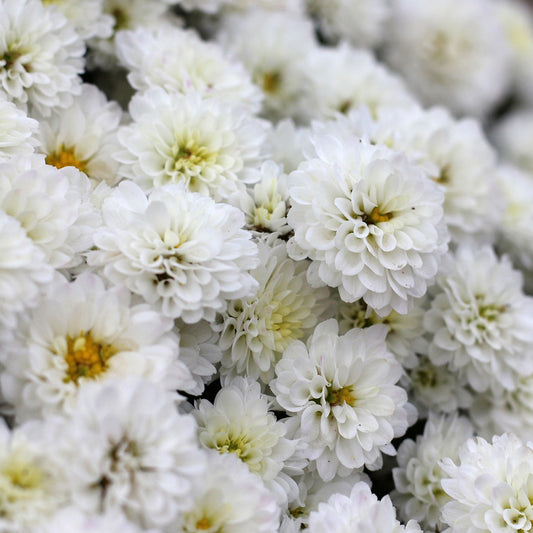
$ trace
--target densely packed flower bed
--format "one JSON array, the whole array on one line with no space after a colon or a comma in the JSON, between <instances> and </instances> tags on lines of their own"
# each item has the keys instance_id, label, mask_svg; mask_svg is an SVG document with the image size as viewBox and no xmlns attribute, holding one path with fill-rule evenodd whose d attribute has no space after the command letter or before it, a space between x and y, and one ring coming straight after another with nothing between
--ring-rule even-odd
<instances>
[{"instance_id":1,"label":"densely packed flower bed","mask_svg":"<svg viewBox=\"0 0 533 533\"><path fill-rule=\"evenodd\" d=\"M533 11L513 0L0 0L0 533L335 533L404 532L519 533L533 531L533 347L533 128Z\"/></svg>"}]
</instances>

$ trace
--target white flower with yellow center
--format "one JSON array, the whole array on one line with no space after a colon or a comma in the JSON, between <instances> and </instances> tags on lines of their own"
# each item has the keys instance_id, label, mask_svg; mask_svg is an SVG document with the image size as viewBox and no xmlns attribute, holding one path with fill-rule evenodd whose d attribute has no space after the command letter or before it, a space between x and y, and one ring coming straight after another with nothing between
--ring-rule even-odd
<instances>
[{"instance_id":1,"label":"white flower with yellow center","mask_svg":"<svg viewBox=\"0 0 533 533\"><path fill-rule=\"evenodd\" d=\"M299 117L307 119L313 115L313 110L302 107L302 96L308 92L312 79L311 70L315 68L313 63L307 60L312 50L317 47L312 25L309 19L296 13L252 9L242 14L227 16L223 21L218 38L227 51L239 58L250 73L253 81L262 91L264 97L262 114L273 119L288 117Z\"/></svg>"},{"instance_id":2,"label":"white flower with yellow center","mask_svg":"<svg viewBox=\"0 0 533 533\"><path fill-rule=\"evenodd\" d=\"M444 459L441 465L446 475L442 482L442 486L451 499L442 509L442 520L455 533L474 533L504 531L508 532L527 533L533 530L533 505L532 501L533 481L533 451L531 444L525 445L513 434L505 434L500 436L493 436L492 444L479 437L467 440L460 449L457 464L450 459Z\"/></svg>"},{"instance_id":3,"label":"white flower with yellow center","mask_svg":"<svg viewBox=\"0 0 533 533\"><path fill-rule=\"evenodd\" d=\"M57 453L68 466L68 486L72 503L88 513L122 510L130 520L145 528L166 528L174 524L180 515L192 505L196 488L203 483L206 463L205 454L198 446L196 436L196 425L192 416L178 413L172 396L157 386L145 381L122 378L105 384L90 383L80 392L75 409L70 417L54 419L51 423L56 436L62 435L56 443Z\"/></svg>"},{"instance_id":4,"label":"white flower with yellow center","mask_svg":"<svg viewBox=\"0 0 533 533\"><path fill-rule=\"evenodd\" d=\"M86 176L72 168L58 169L46 164L41 156L34 155L29 157L18 156L0 164L0 209L19 221L28 236L44 253L48 262L54 267L59 268L74 266L81 262L80 254L92 246L92 233L101 221L99 215L89 200L90 183Z\"/></svg>"},{"instance_id":5,"label":"white flower with yellow center","mask_svg":"<svg viewBox=\"0 0 533 533\"><path fill-rule=\"evenodd\" d=\"M212 405L208 400L201 400L197 405L197 410L193 412L198 424L198 435L201 444L222 454L233 454L246 464L250 470L260 476L281 505L286 505L288 500L294 499L297 493L297 484L283 471L285 461L293 455L298 441L286 437L287 429L283 421L277 421L274 413L269 411L273 399L262 394L260 384L249 378L237 377L227 383L217 394Z\"/></svg>"},{"instance_id":6,"label":"white flower with yellow center","mask_svg":"<svg viewBox=\"0 0 533 533\"><path fill-rule=\"evenodd\" d=\"M112 34L113 28L113 18L103 12L104 0L42 0L43 5L50 7L55 6L69 21L81 38L86 39L98 37L99 38L107 38Z\"/></svg>"},{"instance_id":7,"label":"white flower with yellow center","mask_svg":"<svg viewBox=\"0 0 533 533\"><path fill-rule=\"evenodd\" d=\"M144 304L132 305L130 293L124 288L107 289L101 279L91 274L82 274L71 284L58 275L33 311L20 319L17 343L12 346L1 381L4 394L13 405L18 419L36 418L57 412L71 411L76 397L85 384L92 381L104 381L121 376L141 376L171 391L178 389L185 390L193 384L188 368L178 359L178 340L170 332L174 326L172 320L163 317Z\"/></svg>"},{"instance_id":8,"label":"white flower with yellow center","mask_svg":"<svg viewBox=\"0 0 533 533\"><path fill-rule=\"evenodd\" d=\"M400 106L406 108L411 108L417 105L417 101L407 88L403 80L390 71L376 60L372 53L367 50L354 48L345 42L335 47L321 48L314 52L312 57L313 75L312 90L306 104L313 112L315 116L323 118L332 118L341 113L345 114L365 104L372 112L377 117L383 109L392 106Z\"/></svg>"},{"instance_id":9,"label":"white flower with yellow center","mask_svg":"<svg viewBox=\"0 0 533 533\"><path fill-rule=\"evenodd\" d=\"M289 190L291 201L288 221L295 231L293 242L296 246L288 249L291 256L300 259L307 257L313 260L308 272L308 278L313 285L324 284L338 288L342 300L352 302L362 299L381 316L387 316L392 310L405 315L412 306L411 300L423 296L437 272L439 258L447 249L448 234L443 219L443 194L439 187L429 179L422 168L408 162L404 156L381 145L375 146L357 136L344 133L331 124L328 129L312 136L316 156L303 162L289 177Z\"/></svg>"},{"instance_id":10,"label":"white flower with yellow center","mask_svg":"<svg viewBox=\"0 0 533 533\"><path fill-rule=\"evenodd\" d=\"M53 268L46 262L44 254L30 239L17 220L0 211L0 325L8 329L16 329L16 315L21 312L36 305L41 291L51 281L53 274ZM3 352L0 359L4 359Z\"/></svg>"},{"instance_id":11,"label":"white flower with yellow center","mask_svg":"<svg viewBox=\"0 0 533 533\"><path fill-rule=\"evenodd\" d=\"M96 186L102 180L112 186L118 179L117 173L118 164L112 157L113 152L118 148L116 134L122 115L121 107L115 102L108 102L104 94L94 86L84 83L81 95L75 98L71 106L65 109L58 110L46 119L40 117L40 127L38 137L40 144L39 151L45 154L45 159L47 164L60 168L71 166L85 173Z\"/></svg>"},{"instance_id":12,"label":"white flower with yellow center","mask_svg":"<svg viewBox=\"0 0 533 533\"><path fill-rule=\"evenodd\" d=\"M447 365L452 372L456 373L478 393L490 389L497 392L503 388L510 391L516 388L520 376L533 373L533 359L524 355L529 353L533 342L533 298L523 295L521 273L513 268L507 256L499 259L490 247L486 246L476 250L468 247L461 247L442 269L431 305L424 318L424 327L431 336L428 354L434 365Z\"/></svg>"},{"instance_id":13,"label":"white flower with yellow center","mask_svg":"<svg viewBox=\"0 0 533 533\"><path fill-rule=\"evenodd\" d=\"M27 116L25 112L17 108L14 103L10 102L3 93L0 93L0 161L4 161L17 154L24 155L29 155L34 152L34 148L38 144L35 136L39 128L39 123L35 120Z\"/></svg>"},{"instance_id":14,"label":"white flower with yellow center","mask_svg":"<svg viewBox=\"0 0 533 533\"><path fill-rule=\"evenodd\" d=\"M486 2L482 0L467 0L459 4L453 0L433 0L429 3L416 0L393 0L391 16L386 34L387 46L385 57L392 67L402 74L413 91L418 94L425 104L444 104L453 112L459 114L482 116L489 112L505 94L510 81L510 66L508 46L494 6L497 2Z\"/></svg>"},{"instance_id":15,"label":"white flower with yellow center","mask_svg":"<svg viewBox=\"0 0 533 533\"><path fill-rule=\"evenodd\" d=\"M260 265L251 273L260 285L258 291L244 299L234 300L230 303L225 314L220 317L221 336L219 344L223 351L221 374L226 375L246 375L267 383L274 377L274 367L291 341L306 338L318 321L328 304L329 292L327 288L313 288L306 281L307 262L296 262L287 256L285 243L281 242L272 247L260 241L259 246L259 255Z\"/></svg>"},{"instance_id":16,"label":"white flower with yellow center","mask_svg":"<svg viewBox=\"0 0 533 533\"><path fill-rule=\"evenodd\" d=\"M134 31L123 31L117 37L117 53L120 61L130 72L128 79L133 87L140 91L153 87L159 87L171 92L175 91L186 94L192 92L200 94L202 98L211 99L242 106L252 113L259 111L261 103L261 93L253 84L249 75L240 63L229 58L217 44L202 41L195 33L167 25L160 24L153 29L142 27Z\"/></svg>"},{"instance_id":17,"label":"white flower with yellow center","mask_svg":"<svg viewBox=\"0 0 533 533\"><path fill-rule=\"evenodd\" d=\"M466 418L454 415L447 417L437 415L430 413L422 435L417 436L416 442L410 439L405 439L399 447L397 456L398 466L392 470L396 490L391 493L393 501L399 509L400 515L403 520L415 519L428 531L437 529L442 531L444 525L440 518L442 506L451 499L444 491L441 484L442 477L446 477L439 463L445 456L456 462L458 458L459 447L469 438L473 436L473 428L471 422Z\"/></svg>"},{"instance_id":18,"label":"white flower with yellow center","mask_svg":"<svg viewBox=\"0 0 533 533\"><path fill-rule=\"evenodd\" d=\"M127 180L122 182L103 203L104 226L94 235L97 250L88 253L88 264L102 267L103 274L117 285L124 285L171 318L181 318L189 324L203 319L214 320L216 312L224 312L228 300L249 296L256 288L258 282L247 272L257 266L257 247L251 240L251 234L243 229L244 214L232 206L216 203L209 197L187 191L184 184L158 187L147 197L137 185Z\"/></svg>"},{"instance_id":19,"label":"white flower with yellow center","mask_svg":"<svg viewBox=\"0 0 533 533\"><path fill-rule=\"evenodd\" d=\"M370 487L365 482L358 482L353 488L349 496L338 494L332 495L327 502L320 504L317 510L310 514L308 533L365 533L371 531L378 531L382 533L421 533L420 525L412 519L406 525L402 525L396 518L396 511L388 495L380 500L371 491Z\"/></svg>"},{"instance_id":20,"label":"white flower with yellow center","mask_svg":"<svg viewBox=\"0 0 533 533\"><path fill-rule=\"evenodd\" d=\"M0 423L0 530L7 533L17 533L23 531L34 531L34 527L50 516L67 501L68 480L64 463L56 457L56 449L43 438L48 428L37 423L20 426L10 432L2 419Z\"/></svg>"},{"instance_id":21,"label":"white flower with yellow center","mask_svg":"<svg viewBox=\"0 0 533 533\"><path fill-rule=\"evenodd\" d=\"M84 63L83 56L85 49L83 42L63 15L54 10L45 8L40 0L4 0L0 5L0 33L2 37L0 45L0 86L9 99L20 106L30 105L47 117L54 106L67 107L72 101L72 97L80 92L81 80L78 75L82 72Z\"/></svg>"},{"instance_id":22,"label":"white flower with yellow center","mask_svg":"<svg viewBox=\"0 0 533 533\"><path fill-rule=\"evenodd\" d=\"M301 438L310 445L310 457L316 460L317 472L323 480L331 480L337 472L345 474L364 465L372 469L381 468L383 453L394 455L395 451L391 443L392 439L404 434L409 424L414 422L415 411L407 402L407 393L397 384L402 372L401 366L387 350L385 341L386 326L378 325L365 329L353 329L342 336L338 336L338 323L333 318L318 325L306 345L301 340L290 343L276 367L277 378L269 384L280 406L290 414L299 417Z\"/></svg>"},{"instance_id":23,"label":"white flower with yellow center","mask_svg":"<svg viewBox=\"0 0 533 533\"><path fill-rule=\"evenodd\" d=\"M153 88L133 98L130 104L130 113L133 119L133 123L120 129L117 137L124 148L116 153L116 159L121 162L120 175L134 180L146 191L165 184L183 182L189 190L212 196L216 201L225 200L232 194L244 191L246 183L259 179L259 175L247 174L247 170L258 165L263 157L263 145L266 138L267 123L253 117L241 109L229 106L214 99L204 100L197 94L181 95L175 92L169 94L159 88Z\"/></svg>"},{"instance_id":24,"label":"white flower with yellow center","mask_svg":"<svg viewBox=\"0 0 533 533\"><path fill-rule=\"evenodd\" d=\"M171 533L277 533L279 524L279 508L273 497L263 484L258 476L250 472L248 468L232 454L219 454L215 452L207 452L208 464L201 485L201 489L196 493L194 504L181 514L178 523L168 530Z\"/></svg>"}]
</instances>

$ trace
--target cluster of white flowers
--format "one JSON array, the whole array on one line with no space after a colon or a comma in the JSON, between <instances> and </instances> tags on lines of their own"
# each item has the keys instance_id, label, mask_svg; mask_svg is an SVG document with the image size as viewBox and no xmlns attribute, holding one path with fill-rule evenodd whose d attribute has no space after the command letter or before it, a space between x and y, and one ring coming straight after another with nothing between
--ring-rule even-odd
<instances>
[{"instance_id":1,"label":"cluster of white flowers","mask_svg":"<svg viewBox=\"0 0 533 533\"><path fill-rule=\"evenodd\" d=\"M533 408L533 10L519 0L0 0L0 533L422 533L533 533Z\"/></svg>"}]
</instances>

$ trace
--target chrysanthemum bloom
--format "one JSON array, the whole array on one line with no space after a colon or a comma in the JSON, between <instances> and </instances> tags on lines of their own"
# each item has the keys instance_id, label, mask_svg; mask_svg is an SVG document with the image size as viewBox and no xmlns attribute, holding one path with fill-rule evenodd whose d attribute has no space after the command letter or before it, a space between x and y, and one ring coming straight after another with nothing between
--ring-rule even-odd
<instances>
[{"instance_id":1,"label":"chrysanthemum bloom","mask_svg":"<svg viewBox=\"0 0 533 533\"><path fill-rule=\"evenodd\" d=\"M204 319L213 321L216 313L224 311L228 300L248 296L257 288L257 281L247 272L257 266L257 247L251 240L251 234L243 229L244 214L230 205L215 203L211 198L187 191L184 185L169 185L155 189L148 198L138 186L129 181L123 181L103 203L104 226L93 236L98 249L88 254L88 264L102 267L103 274L115 284L124 285L161 311L165 316L182 319L189 324Z\"/></svg>"},{"instance_id":2,"label":"chrysanthemum bloom","mask_svg":"<svg viewBox=\"0 0 533 533\"><path fill-rule=\"evenodd\" d=\"M507 257L498 259L491 247L486 246L477 250L467 247L461 247L439 276L434 298L424 318L424 327L431 336L428 355L435 365L446 365L478 392L490 389L497 391L503 388L512 391L516 386L520 376L533 373L533 359L530 355L533 341L533 298L523 295L521 273L513 268Z\"/></svg>"},{"instance_id":3,"label":"chrysanthemum bloom","mask_svg":"<svg viewBox=\"0 0 533 533\"><path fill-rule=\"evenodd\" d=\"M229 202L238 207L244 212L246 219L246 227L257 235L274 239L279 238L286 238L292 230L287 222L287 215L289 207L289 198L287 186L287 176L282 172L282 168L272 160L266 160L259 169L251 169L249 174L258 174L253 180L258 182L247 191L235 193Z\"/></svg>"},{"instance_id":4,"label":"chrysanthemum bloom","mask_svg":"<svg viewBox=\"0 0 533 533\"><path fill-rule=\"evenodd\" d=\"M277 378L270 383L279 405L290 414L298 416L301 424L300 431L302 439L310 444L310 455L316 462L318 473L325 481L332 479L337 472L346 473L364 465L372 469L381 468L383 453L394 455L395 451L391 443L392 439L404 434L409 424L414 422L414 409L408 404L405 390L396 385L402 373L401 366L387 350L385 341L386 327L379 324L367 329L354 329L339 337L337 320L331 319L318 325L306 345L300 341L294 341L288 347L276 367Z\"/></svg>"},{"instance_id":5,"label":"chrysanthemum bloom","mask_svg":"<svg viewBox=\"0 0 533 533\"><path fill-rule=\"evenodd\" d=\"M248 175L247 170L259 165L263 157L263 146L266 139L267 123L250 115L241 108L229 106L215 99L203 99L196 93L184 95L174 92L169 94L160 88L153 88L133 97L129 107L133 123L120 129L117 135L123 148L114 155L121 162L120 175L134 180L146 191L165 184L183 182L189 190L211 196L216 200L226 200L232 193L243 192L246 183L259 179L257 175Z\"/></svg>"},{"instance_id":6,"label":"chrysanthemum bloom","mask_svg":"<svg viewBox=\"0 0 533 533\"><path fill-rule=\"evenodd\" d=\"M154 529L149 531L140 528L136 523L129 521L119 509L111 509L104 513L88 513L75 506L67 506L62 508L49 520L44 521L40 520L38 524L33 528L32 533L70 533L74 531L77 533L157 533Z\"/></svg>"},{"instance_id":7,"label":"chrysanthemum bloom","mask_svg":"<svg viewBox=\"0 0 533 533\"><path fill-rule=\"evenodd\" d=\"M331 124L329 129L312 136L316 156L302 163L289 177L289 190L291 201L288 222L296 231L288 254L297 259L308 257L313 260L308 272L308 278L313 285L324 284L338 288L342 299L350 303L362 299L382 317L394 310L404 315L409 311L412 299L423 296L437 272L439 258L447 249L448 236L443 219L443 191L426 174L422 168L408 162L404 156L381 145L376 146L354 135L344 134Z\"/></svg>"},{"instance_id":8,"label":"chrysanthemum bloom","mask_svg":"<svg viewBox=\"0 0 533 533\"><path fill-rule=\"evenodd\" d=\"M17 108L14 103L8 101L4 93L0 93L0 161L4 161L15 155L28 155L34 152L34 148L38 144L35 136L39 127L39 123L35 120L27 116L25 112Z\"/></svg>"},{"instance_id":9,"label":"chrysanthemum bloom","mask_svg":"<svg viewBox=\"0 0 533 533\"><path fill-rule=\"evenodd\" d=\"M111 36L113 29L113 17L103 12L104 0L41 0L45 6L55 6L69 21L81 38L85 39L94 38L106 38Z\"/></svg>"},{"instance_id":10,"label":"chrysanthemum bloom","mask_svg":"<svg viewBox=\"0 0 533 533\"><path fill-rule=\"evenodd\" d=\"M10 432L2 419L0 423L0 530L7 533L14 533L30 531L68 501L67 496L68 485L65 464L58 460L55 447L42 437L48 429L36 422L20 426Z\"/></svg>"},{"instance_id":11,"label":"chrysanthemum bloom","mask_svg":"<svg viewBox=\"0 0 533 533\"><path fill-rule=\"evenodd\" d=\"M187 511L181 514L177 523L167 530L171 533L201 533L207 532L234 533L277 533L279 522L279 508L270 492L265 488L259 477L249 471L244 464L231 454L219 454L215 452L207 452L208 462L207 469L202 478L201 489L197 492L193 505L189 507Z\"/></svg>"},{"instance_id":12,"label":"chrysanthemum bloom","mask_svg":"<svg viewBox=\"0 0 533 533\"><path fill-rule=\"evenodd\" d=\"M28 236L18 221L0 210L0 326L10 329L15 327L17 314L36 305L41 290L51 281L53 274L53 268L45 261L45 255ZM5 345L0 352L0 359L4 358Z\"/></svg>"},{"instance_id":13,"label":"chrysanthemum bloom","mask_svg":"<svg viewBox=\"0 0 533 533\"><path fill-rule=\"evenodd\" d=\"M464 381L458 378L457 372L453 372L446 365L438 366L432 363L428 357L419 355L418 364L413 368L408 369L408 391L421 416L427 415L427 411L434 411L438 413L452 413L460 409L466 409L471 406L473 399L472 391Z\"/></svg>"},{"instance_id":14,"label":"chrysanthemum bloom","mask_svg":"<svg viewBox=\"0 0 533 533\"><path fill-rule=\"evenodd\" d=\"M228 453L234 454L262 479L280 504L286 506L288 501L296 498L298 490L295 481L284 472L285 461L291 458L296 448L297 442L286 437L287 429L284 421L277 421L276 416L270 410L272 399L262 394L260 384L249 378L237 377L225 384L215 397L213 404L204 399L200 400L196 410L192 412L198 424L198 434L200 443L223 454Z\"/></svg>"},{"instance_id":15,"label":"chrysanthemum bloom","mask_svg":"<svg viewBox=\"0 0 533 533\"><path fill-rule=\"evenodd\" d=\"M63 15L54 10L45 8L39 0L4 0L0 5L0 34L2 38L0 44L0 86L10 100L21 106L29 104L45 116L49 115L53 107L67 107L72 101L72 97L80 92L81 80L78 75L82 72L84 63L82 56L85 51L83 40L79 37Z\"/></svg>"},{"instance_id":16,"label":"chrysanthemum bloom","mask_svg":"<svg viewBox=\"0 0 533 533\"><path fill-rule=\"evenodd\" d=\"M91 187L88 178L73 168L58 169L46 164L41 156L18 156L0 164L0 209L19 221L29 238L43 251L48 262L57 269L75 265L81 262L80 253L90 248L92 244L92 233L100 222L100 218L90 201L89 194Z\"/></svg>"},{"instance_id":17,"label":"chrysanthemum bloom","mask_svg":"<svg viewBox=\"0 0 533 533\"><path fill-rule=\"evenodd\" d=\"M259 284L258 290L246 298L234 300L230 303L226 313L219 318L221 334L219 344L223 351L221 373L230 375L243 374L267 383L274 377L274 367L291 341L306 338L319 320L328 303L329 292L327 288L313 288L306 281L307 262L296 262L287 256L285 243L281 242L272 247L264 243L259 243L259 266L251 273Z\"/></svg>"},{"instance_id":18,"label":"chrysanthemum bloom","mask_svg":"<svg viewBox=\"0 0 533 533\"><path fill-rule=\"evenodd\" d=\"M459 241L475 238L479 241L492 242L503 211L501 197L496 178L496 154L484 135L480 122L474 119L455 120L445 108L436 107L426 110L418 108L401 109L397 108L384 109L373 121L366 110L353 111L343 123L343 127L352 127L359 136L366 136L375 143L385 144L395 150L403 153L411 160L425 167L429 177L441 187L445 195L444 206L444 219L449 228L452 240Z\"/></svg>"},{"instance_id":19,"label":"chrysanthemum bloom","mask_svg":"<svg viewBox=\"0 0 533 533\"><path fill-rule=\"evenodd\" d=\"M112 185L118 181L118 163L113 159L112 154L118 147L116 134L122 114L120 107L116 102L108 102L104 94L98 90L95 86L84 84L80 95L75 98L71 106L65 109L58 110L46 119L36 116L41 121L38 136L40 143L39 151L45 154L47 164L60 168L72 166L85 173L95 185L102 181Z\"/></svg>"},{"instance_id":20,"label":"chrysanthemum bloom","mask_svg":"<svg viewBox=\"0 0 533 533\"><path fill-rule=\"evenodd\" d=\"M153 29L142 27L134 31L123 31L117 37L117 53L121 63L130 71L128 79L134 88L141 91L153 87L159 87L171 92L175 91L185 93L195 92L208 99L212 98L229 103L242 106L252 113L258 111L261 104L261 92L253 85L250 76L239 62L230 59L217 44L204 42L193 32L166 25L160 25Z\"/></svg>"},{"instance_id":21,"label":"chrysanthemum bloom","mask_svg":"<svg viewBox=\"0 0 533 533\"><path fill-rule=\"evenodd\" d=\"M72 503L89 513L95 513L121 509L130 519L145 528L153 527L164 528L174 523L180 514L192 506L196 486L203 482L206 463L204 453L199 449L196 438L196 425L192 416L179 414L171 396L160 388L145 381L122 379L104 384L91 383L81 390L73 416L52 420L55 436L62 435L56 443L57 454L68 466L68 487Z\"/></svg>"},{"instance_id":22,"label":"chrysanthemum bloom","mask_svg":"<svg viewBox=\"0 0 533 533\"><path fill-rule=\"evenodd\" d=\"M104 381L120 376L136 375L144 377L170 391L178 389L185 390L192 385L192 378L184 363L178 360L178 339L171 335L173 321L158 314L146 304L132 305L130 292L123 288L106 289L102 279L92 274L83 274L70 284L58 274L32 313L21 318L19 332L2 376L2 388L5 396L13 405L18 419L36 418L51 413L71 410L75 398L85 383L92 381Z\"/></svg>"},{"instance_id":23,"label":"chrysanthemum bloom","mask_svg":"<svg viewBox=\"0 0 533 533\"><path fill-rule=\"evenodd\" d=\"M412 368L418 365L418 354L425 353L427 348L427 344L420 334L424 312L419 302L415 302L413 307L406 316L393 311L385 317L380 317L361 300L351 303L343 302L340 298L337 304L337 316L340 334L344 334L353 328L366 328L376 324L385 324L388 329L386 340L388 349L405 368Z\"/></svg>"},{"instance_id":24,"label":"chrysanthemum bloom","mask_svg":"<svg viewBox=\"0 0 533 533\"><path fill-rule=\"evenodd\" d=\"M429 3L416 0L395 0L392 4L391 17L386 34L388 44L385 56L392 67L402 74L413 91L418 94L425 104L444 104L455 113L478 116L482 116L489 112L504 95L510 81L510 68L507 44L494 7L494 3L480 0L468 0L458 3L453 0L433 0Z\"/></svg>"},{"instance_id":25,"label":"chrysanthemum bloom","mask_svg":"<svg viewBox=\"0 0 533 533\"><path fill-rule=\"evenodd\" d=\"M335 48L320 48L313 53L310 63L313 67L311 73L313 80L305 102L315 116L321 117L332 118L339 113L346 113L363 105L367 106L376 117L383 109L392 106L400 106L404 108L410 108L417 105L417 101L408 89L402 79L390 71L383 65L377 62L373 55L367 50L354 48L347 43L343 42Z\"/></svg>"},{"instance_id":26,"label":"chrysanthemum bloom","mask_svg":"<svg viewBox=\"0 0 533 533\"><path fill-rule=\"evenodd\" d=\"M515 436L511 434L493 437L492 444L479 437L469 440L461 447L457 466L451 459L444 459L441 466L447 476L442 481L442 486L451 499L442 509L442 521L449 525L453 533L480 533L502 531L529 533L533 528L533 506L531 497L533 478L533 451L531 444L525 445Z\"/></svg>"},{"instance_id":27,"label":"chrysanthemum bloom","mask_svg":"<svg viewBox=\"0 0 533 533\"><path fill-rule=\"evenodd\" d=\"M396 489L392 494L393 501L398 507L400 516L404 520L415 519L427 530L443 530L444 526L440 518L442 506L451 499L444 491L441 484L442 477L446 477L440 465L440 460L446 457L454 461L458 459L459 447L469 438L473 436L473 430L472 425L468 419L454 415L448 417L440 416L430 413L422 435L417 436L416 442L410 439L404 440L399 447L397 456L398 466L392 470Z\"/></svg>"},{"instance_id":28,"label":"chrysanthemum bloom","mask_svg":"<svg viewBox=\"0 0 533 533\"><path fill-rule=\"evenodd\" d=\"M341 39L350 41L353 45L368 48L378 45L381 41L384 34L386 20L389 14L389 6L387 0L307 0L307 5L310 12L317 20L319 29L322 36L334 41Z\"/></svg>"},{"instance_id":29,"label":"chrysanthemum bloom","mask_svg":"<svg viewBox=\"0 0 533 533\"><path fill-rule=\"evenodd\" d=\"M410 520L406 525L402 525L396 518L396 511L391 502L390 497L386 496L380 500L371 491L367 483L361 482L354 486L350 496L335 494L331 496L328 502L320 504L317 511L311 512L308 533L366 533L370 531L378 531L382 533L421 533L420 525L414 520Z\"/></svg>"},{"instance_id":30,"label":"chrysanthemum bloom","mask_svg":"<svg viewBox=\"0 0 533 533\"><path fill-rule=\"evenodd\" d=\"M250 73L255 84L261 88L264 98L262 111L264 115L276 120L285 117L291 117L307 119L313 116L313 110L304 107L301 102L302 97L308 90L312 79L311 70L315 68L313 63L307 60L311 51L317 46L311 22L305 17L294 13L267 11L255 9L244 14L229 16L224 19L218 39L228 51L240 59Z\"/></svg>"}]
</instances>

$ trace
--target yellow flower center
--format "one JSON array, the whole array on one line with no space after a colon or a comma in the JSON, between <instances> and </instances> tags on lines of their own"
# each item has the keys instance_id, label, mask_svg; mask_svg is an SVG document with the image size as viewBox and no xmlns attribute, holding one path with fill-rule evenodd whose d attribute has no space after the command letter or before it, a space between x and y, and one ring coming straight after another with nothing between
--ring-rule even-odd
<instances>
[{"instance_id":1,"label":"yellow flower center","mask_svg":"<svg viewBox=\"0 0 533 533\"><path fill-rule=\"evenodd\" d=\"M196 522L196 529L199 530L207 530L211 527L211 523L207 518L203 517Z\"/></svg>"},{"instance_id":2,"label":"yellow flower center","mask_svg":"<svg viewBox=\"0 0 533 533\"><path fill-rule=\"evenodd\" d=\"M348 405L354 407L356 399L353 394L353 390L351 386L347 386L339 389L329 390L326 400L332 407L344 404L345 403Z\"/></svg>"},{"instance_id":3,"label":"yellow flower center","mask_svg":"<svg viewBox=\"0 0 533 533\"><path fill-rule=\"evenodd\" d=\"M29 490L38 488L42 486L45 480L45 476L43 472L33 464L18 458L11 458L7 465L2 469L2 473L10 482L13 488L24 490Z\"/></svg>"},{"instance_id":4,"label":"yellow flower center","mask_svg":"<svg viewBox=\"0 0 533 533\"><path fill-rule=\"evenodd\" d=\"M72 166L83 172L86 172L87 161L84 161L77 158L75 154L74 148L66 148L62 146L57 151L47 155L45 160L47 164L54 166L59 169L69 166Z\"/></svg>"},{"instance_id":5,"label":"yellow flower center","mask_svg":"<svg viewBox=\"0 0 533 533\"><path fill-rule=\"evenodd\" d=\"M279 72L267 72L263 74L262 79L262 83L261 85L264 92L267 93L272 94L278 91L281 83L281 76Z\"/></svg>"},{"instance_id":6,"label":"yellow flower center","mask_svg":"<svg viewBox=\"0 0 533 533\"><path fill-rule=\"evenodd\" d=\"M67 351L65 356L65 360L68 366L64 380L66 382L73 382L77 383L81 377L93 379L107 369L107 361L118 351L112 345L102 344L95 341L90 332L86 334L82 331L77 338L66 337L67 345Z\"/></svg>"},{"instance_id":7,"label":"yellow flower center","mask_svg":"<svg viewBox=\"0 0 533 533\"><path fill-rule=\"evenodd\" d=\"M376 205L373 209L370 214L366 214L366 213L362 215L363 221L367 224L376 224L380 222L387 222L393 217L393 213L381 213Z\"/></svg>"}]
</instances>

